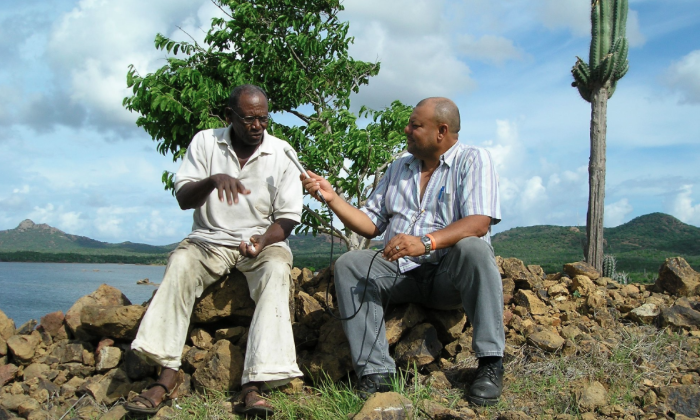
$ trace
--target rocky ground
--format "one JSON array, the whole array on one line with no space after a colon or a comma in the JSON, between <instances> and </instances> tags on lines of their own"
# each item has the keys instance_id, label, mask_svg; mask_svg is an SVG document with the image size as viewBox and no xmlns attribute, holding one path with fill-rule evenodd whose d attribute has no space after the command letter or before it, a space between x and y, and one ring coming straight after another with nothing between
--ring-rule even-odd
<instances>
[{"instance_id":1,"label":"rocky ground","mask_svg":"<svg viewBox=\"0 0 700 420\"><path fill-rule=\"evenodd\" d=\"M422 418L443 419L491 418L514 419L542 418L555 419L677 419L700 418L700 276L680 257L665 261L654 284L619 284L584 263L565 264L561 273L545 274L539 266L526 266L518 260L497 258L503 281L506 334L506 388L501 402L493 408L470 407L463 397L475 371L476 361L471 350L471 326L462 311L432 311L411 304L392 307L387 315L387 334L397 362L405 368L404 381L411 392L379 394L367 401L354 419ZM155 379L156 372L128 349L148 303L133 306L120 291L104 284L97 291L78 300L67 313L52 313L18 327L0 311L0 419L124 419L123 402ZM179 393L197 398L211 390L235 391L239 386L248 326L253 310L243 275L235 273L208 289L195 306L189 340L183 352L183 369L188 376ZM294 292L290 300L299 365L308 374L285 389L291 398L307 398L310 386L322 379L342 382L352 377L349 350L340 324L323 310L327 291L333 297L333 280L329 269L315 275L308 270L294 269ZM159 413L159 417L188 418L170 406ZM419 394L425 398L407 398Z\"/></svg>"}]
</instances>

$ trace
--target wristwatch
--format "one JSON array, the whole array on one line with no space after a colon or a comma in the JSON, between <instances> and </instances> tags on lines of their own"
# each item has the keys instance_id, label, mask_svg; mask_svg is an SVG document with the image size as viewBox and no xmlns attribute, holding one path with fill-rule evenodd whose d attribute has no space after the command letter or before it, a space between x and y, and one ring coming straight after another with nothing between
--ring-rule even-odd
<instances>
[{"instance_id":1,"label":"wristwatch","mask_svg":"<svg viewBox=\"0 0 700 420\"><path fill-rule=\"evenodd\" d=\"M432 246L432 244L431 239L427 236L423 236L420 238L425 247L425 255L429 254L431 250Z\"/></svg>"}]
</instances>

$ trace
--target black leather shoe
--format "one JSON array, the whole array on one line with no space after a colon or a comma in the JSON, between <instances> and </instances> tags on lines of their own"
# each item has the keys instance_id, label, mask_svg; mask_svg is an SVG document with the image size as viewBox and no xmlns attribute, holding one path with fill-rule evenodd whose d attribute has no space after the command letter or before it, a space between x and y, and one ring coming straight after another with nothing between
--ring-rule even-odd
<instances>
[{"instance_id":1,"label":"black leather shoe","mask_svg":"<svg viewBox=\"0 0 700 420\"><path fill-rule=\"evenodd\" d=\"M376 373L363 376L360 380L357 387L357 392L361 399L365 399L369 398L373 394L377 392L388 392L392 390L391 381L392 374L388 373Z\"/></svg>"},{"instance_id":2,"label":"black leather shoe","mask_svg":"<svg viewBox=\"0 0 700 420\"><path fill-rule=\"evenodd\" d=\"M478 406L491 406L496 404L502 392L503 384L504 369L500 360L498 362L486 363L479 367L474 380L469 390L466 398L469 402Z\"/></svg>"}]
</instances>

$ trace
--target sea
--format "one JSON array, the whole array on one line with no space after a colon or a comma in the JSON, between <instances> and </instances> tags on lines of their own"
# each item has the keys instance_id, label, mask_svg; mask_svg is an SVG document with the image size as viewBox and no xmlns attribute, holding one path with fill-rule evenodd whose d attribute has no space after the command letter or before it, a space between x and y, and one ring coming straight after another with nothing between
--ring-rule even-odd
<instances>
[{"instance_id":1,"label":"sea","mask_svg":"<svg viewBox=\"0 0 700 420\"><path fill-rule=\"evenodd\" d=\"M95 291L103 283L119 289L133 304L141 304L150 299L157 286L151 285L138 285L137 281L148 278L152 283L161 283L166 266L119 264L46 263L0 262L0 308L6 316L14 320L16 328L32 319L39 321L42 316L55 311L61 311L65 314L78 299Z\"/></svg>"}]
</instances>

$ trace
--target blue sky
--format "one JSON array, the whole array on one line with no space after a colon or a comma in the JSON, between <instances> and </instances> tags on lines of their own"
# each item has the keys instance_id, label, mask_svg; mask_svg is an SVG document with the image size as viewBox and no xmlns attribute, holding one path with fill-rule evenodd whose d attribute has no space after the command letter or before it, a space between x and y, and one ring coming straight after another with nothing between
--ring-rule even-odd
<instances>
[{"instance_id":1,"label":"blue sky","mask_svg":"<svg viewBox=\"0 0 700 420\"><path fill-rule=\"evenodd\" d=\"M48 8L45 1L25 0L0 6L0 117L0 230L13 228L26 218L76 234L110 242L127 241L160 244L177 242L191 230L191 211L181 211L170 193L163 190L160 177L163 170L177 170L178 164L156 152L154 141L134 124L136 116L122 109L127 66L133 63L142 74L162 67L164 56L152 47L157 32L182 40L189 34L200 40L218 11L209 0L120 0L53 0ZM489 148L497 162L501 185L503 220L494 231L539 224L584 225L587 207L590 105L572 88L570 71L577 55L587 60L590 35L589 0L513 0L506 2L483 0L347 0L342 17L350 22L350 31L356 40L350 51L355 58L381 62L381 72L352 99L355 106L383 107L398 99L411 105L426 96L448 96L459 105L463 120L460 142ZM609 102L605 226L613 227L650 212L666 212L689 224L700 226L700 5L700 0L631 0L628 28L630 70Z\"/></svg>"}]
</instances>

